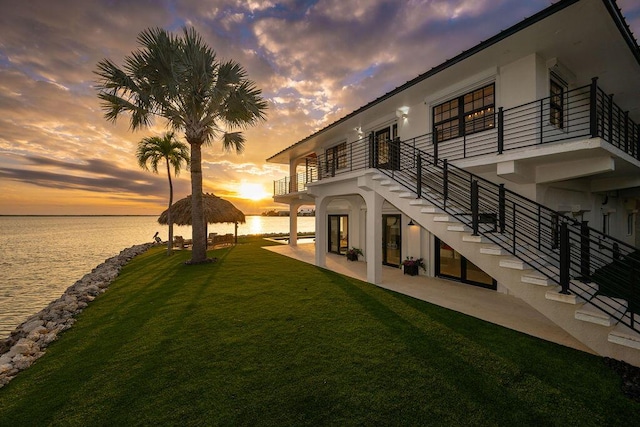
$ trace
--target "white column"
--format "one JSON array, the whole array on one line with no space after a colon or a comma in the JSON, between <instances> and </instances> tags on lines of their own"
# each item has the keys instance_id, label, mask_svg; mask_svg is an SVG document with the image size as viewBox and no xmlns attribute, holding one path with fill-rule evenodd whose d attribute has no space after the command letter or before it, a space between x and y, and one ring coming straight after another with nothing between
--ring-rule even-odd
<instances>
[{"instance_id":1,"label":"white column","mask_svg":"<svg viewBox=\"0 0 640 427\"><path fill-rule=\"evenodd\" d=\"M297 212L300 205L298 202L291 202L289 210L289 225L290 229L289 236L289 246L297 246L298 232L298 221Z\"/></svg>"},{"instance_id":2,"label":"white column","mask_svg":"<svg viewBox=\"0 0 640 427\"><path fill-rule=\"evenodd\" d=\"M367 231L366 248L367 274L367 281L376 284L381 283L382 279L382 209L384 198L375 192L371 191L364 196L367 208L366 217L366 227Z\"/></svg>"},{"instance_id":3,"label":"white column","mask_svg":"<svg viewBox=\"0 0 640 427\"><path fill-rule=\"evenodd\" d=\"M362 250L364 244L361 238L361 214L360 216L361 199L359 196L357 199L353 199L349 201L350 210L349 213L349 221L348 225L349 229L349 246L358 248Z\"/></svg>"},{"instance_id":4,"label":"white column","mask_svg":"<svg viewBox=\"0 0 640 427\"><path fill-rule=\"evenodd\" d=\"M326 254L328 245L327 212L327 206L328 202L325 197L317 197L316 200L315 227L315 265L321 267L326 267Z\"/></svg>"}]
</instances>

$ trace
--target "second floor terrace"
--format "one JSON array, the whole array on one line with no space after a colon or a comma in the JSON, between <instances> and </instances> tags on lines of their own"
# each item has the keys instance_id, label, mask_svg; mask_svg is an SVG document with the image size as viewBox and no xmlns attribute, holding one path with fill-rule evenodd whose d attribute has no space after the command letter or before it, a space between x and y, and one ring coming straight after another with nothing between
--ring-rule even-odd
<instances>
[{"instance_id":1,"label":"second floor terrace","mask_svg":"<svg viewBox=\"0 0 640 427\"><path fill-rule=\"evenodd\" d=\"M445 129L435 129L430 133L403 140L401 145L399 138L390 139L388 134L381 137L373 132L356 141L329 147L322 152L306 159L304 171L274 182L274 197L306 191L306 184L350 172L370 168L397 170L402 168L400 150L411 149L427 153L437 159L462 163L468 159L477 164L495 164L508 154L516 155L521 159L535 159L544 148L559 147L562 143L576 141L596 141L611 151L611 155L622 157L633 167L640 167L640 126L598 84L598 78L593 78L591 84L508 109L494 108L468 115ZM561 150L578 151L580 147L564 145Z\"/></svg>"}]
</instances>

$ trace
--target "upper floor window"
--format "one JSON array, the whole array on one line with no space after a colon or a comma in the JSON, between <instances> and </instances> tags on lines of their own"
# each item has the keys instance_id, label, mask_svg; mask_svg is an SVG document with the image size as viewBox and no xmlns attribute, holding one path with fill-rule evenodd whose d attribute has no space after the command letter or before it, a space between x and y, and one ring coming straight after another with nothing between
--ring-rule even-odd
<instances>
[{"instance_id":1,"label":"upper floor window","mask_svg":"<svg viewBox=\"0 0 640 427\"><path fill-rule=\"evenodd\" d=\"M448 101L435 106L433 110L433 116L434 130L437 134L437 141L442 141L494 128L495 126L495 84L493 83Z\"/></svg>"},{"instance_id":2,"label":"upper floor window","mask_svg":"<svg viewBox=\"0 0 640 427\"><path fill-rule=\"evenodd\" d=\"M563 85L552 79L550 82L550 98L549 102L550 114L550 124L560 129L564 129L564 94L565 90Z\"/></svg>"},{"instance_id":3,"label":"upper floor window","mask_svg":"<svg viewBox=\"0 0 640 427\"><path fill-rule=\"evenodd\" d=\"M346 168L348 163L347 154L347 146L346 142L344 142L335 146L328 148L325 153L326 160L325 165L325 172L329 174L333 174L336 170Z\"/></svg>"}]
</instances>

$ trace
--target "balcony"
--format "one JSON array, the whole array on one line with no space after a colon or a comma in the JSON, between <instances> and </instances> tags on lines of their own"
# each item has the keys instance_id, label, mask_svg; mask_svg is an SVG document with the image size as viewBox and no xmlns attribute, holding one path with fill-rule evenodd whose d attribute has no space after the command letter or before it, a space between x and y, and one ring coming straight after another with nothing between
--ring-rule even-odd
<instances>
[{"instance_id":1,"label":"balcony","mask_svg":"<svg viewBox=\"0 0 640 427\"><path fill-rule=\"evenodd\" d=\"M439 158L451 161L505 153L519 149L564 141L599 138L635 159L640 161L640 126L629 118L628 112L623 111L597 84L597 77L590 84L564 93L561 99L549 97L508 109L498 108L488 128L480 132L440 141L436 132L403 141L376 141L369 136L348 144L344 149L333 152L318 159L315 166L304 173L274 181L274 196L306 191L306 184L347 172L369 168L398 170L404 167L401 163L400 148L423 152L433 157L437 163Z\"/></svg>"}]
</instances>

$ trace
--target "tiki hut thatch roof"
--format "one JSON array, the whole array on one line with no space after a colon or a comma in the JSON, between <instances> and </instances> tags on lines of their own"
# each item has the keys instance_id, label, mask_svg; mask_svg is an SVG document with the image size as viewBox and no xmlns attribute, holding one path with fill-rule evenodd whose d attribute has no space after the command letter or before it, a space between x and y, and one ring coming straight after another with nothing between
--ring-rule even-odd
<instances>
[{"instance_id":1,"label":"tiki hut thatch roof","mask_svg":"<svg viewBox=\"0 0 640 427\"><path fill-rule=\"evenodd\" d=\"M245 215L230 202L218 197L213 194L205 193L203 196L203 200L205 219L207 223L245 223ZM188 196L176 202L172 206L172 222L177 225L191 225L192 216L191 215L191 196ZM165 210L158 219L159 224L167 224L167 216L168 210Z\"/></svg>"}]
</instances>

